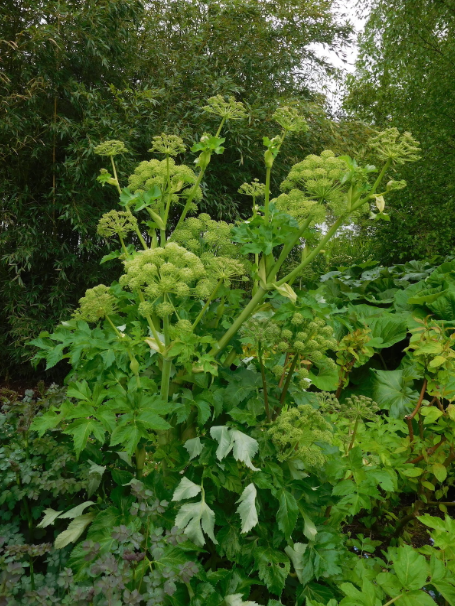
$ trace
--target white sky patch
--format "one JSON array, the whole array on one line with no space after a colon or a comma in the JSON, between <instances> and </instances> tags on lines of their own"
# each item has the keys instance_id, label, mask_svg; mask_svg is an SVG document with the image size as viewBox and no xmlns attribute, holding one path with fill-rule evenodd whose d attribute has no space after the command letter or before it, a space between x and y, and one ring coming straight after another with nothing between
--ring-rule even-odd
<instances>
[{"instance_id":1,"label":"white sky patch","mask_svg":"<svg viewBox=\"0 0 455 606\"><path fill-rule=\"evenodd\" d=\"M341 79L328 77L320 84L323 91L327 96L328 103L330 108L333 112L337 112L340 108L345 90L344 89L343 81L346 75L354 72L358 53L357 37L363 30L367 19L367 15L359 15L358 4L358 0L340 0L336 13L339 19L344 21L348 20L353 26L355 31L353 44L346 44L338 53L329 49L326 45L318 43L313 44L310 48L315 51L318 56L325 59L334 67L340 70L341 74Z\"/></svg>"}]
</instances>

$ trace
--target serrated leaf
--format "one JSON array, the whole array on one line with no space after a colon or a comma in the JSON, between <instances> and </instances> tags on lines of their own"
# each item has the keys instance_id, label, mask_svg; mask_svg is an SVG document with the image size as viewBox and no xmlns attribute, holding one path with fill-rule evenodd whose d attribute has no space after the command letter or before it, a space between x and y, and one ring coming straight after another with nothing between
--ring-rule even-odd
<instances>
[{"instance_id":1,"label":"serrated leaf","mask_svg":"<svg viewBox=\"0 0 455 606\"><path fill-rule=\"evenodd\" d=\"M192 542L201 547L205 544L203 530L216 545L217 543L214 533L215 514L203 500L201 502L183 505L176 517L175 522L176 526L184 530L184 532Z\"/></svg>"},{"instance_id":2,"label":"serrated leaf","mask_svg":"<svg viewBox=\"0 0 455 606\"><path fill-rule=\"evenodd\" d=\"M45 514L43 519L37 526L37 528L45 528L52 524L60 515L63 511L57 511L51 508L48 508L44 510L44 514Z\"/></svg>"},{"instance_id":3,"label":"serrated leaf","mask_svg":"<svg viewBox=\"0 0 455 606\"><path fill-rule=\"evenodd\" d=\"M233 444L233 454L235 459L242 462L253 471L259 471L259 469L253 466L251 459L258 452L259 446L256 440L237 430L232 429L230 433Z\"/></svg>"},{"instance_id":4,"label":"serrated leaf","mask_svg":"<svg viewBox=\"0 0 455 606\"><path fill-rule=\"evenodd\" d=\"M257 494L254 484L250 483L243 491L237 503L240 504L237 511L241 519L242 524L241 533L248 533L258 522L258 518L255 501Z\"/></svg>"},{"instance_id":5,"label":"serrated leaf","mask_svg":"<svg viewBox=\"0 0 455 606\"><path fill-rule=\"evenodd\" d=\"M201 486L194 483L185 477L183 477L181 481L175 490L171 501L178 501L191 498L195 496L201 492Z\"/></svg>"},{"instance_id":6,"label":"serrated leaf","mask_svg":"<svg viewBox=\"0 0 455 606\"><path fill-rule=\"evenodd\" d=\"M307 549L308 545L300 543L295 543L293 548L289 546L285 547L285 552L291 560L298 578L301 584L304 584L303 573L304 568L304 564L303 557Z\"/></svg>"},{"instance_id":7,"label":"serrated leaf","mask_svg":"<svg viewBox=\"0 0 455 606\"><path fill-rule=\"evenodd\" d=\"M210 417L211 412L210 405L206 401L202 400L197 400L194 402L198 410L198 414L197 417L199 425L204 425Z\"/></svg>"},{"instance_id":8,"label":"serrated leaf","mask_svg":"<svg viewBox=\"0 0 455 606\"><path fill-rule=\"evenodd\" d=\"M426 584L426 580L429 575L429 566L424 556L418 553L415 549L408 545L397 548L393 566L396 574L403 587L409 590L415 590L420 589Z\"/></svg>"},{"instance_id":9,"label":"serrated leaf","mask_svg":"<svg viewBox=\"0 0 455 606\"><path fill-rule=\"evenodd\" d=\"M412 383L406 376L403 370L386 371L376 370L373 391L373 398L382 409L390 410L390 415L395 418L402 418L411 411L418 399L419 395L416 391L411 388Z\"/></svg>"},{"instance_id":10,"label":"serrated leaf","mask_svg":"<svg viewBox=\"0 0 455 606\"><path fill-rule=\"evenodd\" d=\"M76 455L78 457L83 449L84 449L90 436L93 435L99 442L104 443L105 435L105 430L102 424L95 420L82 418L84 419L79 419L70 424L64 433L72 436L73 438Z\"/></svg>"},{"instance_id":11,"label":"serrated leaf","mask_svg":"<svg viewBox=\"0 0 455 606\"><path fill-rule=\"evenodd\" d=\"M70 518L73 519L81 516L84 510L91 505L95 504L95 503L91 501L87 501L77 506L66 512L59 517L62 519L66 519Z\"/></svg>"},{"instance_id":12,"label":"serrated leaf","mask_svg":"<svg viewBox=\"0 0 455 606\"><path fill-rule=\"evenodd\" d=\"M95 516L95 513L87 513L76 518L69 524L68 528L57 536L54 543L55 549L61 549L68 545L69 543L77 541L83 533L86 527L91 523Z\"/></svg>"},{"instance_id":13,"label":"serrated leaf","mask_svg":"<svg viewBox=\"0 0 455 606\"><path fill-rule=\"evenodd\" d=\"M432 584L448 603L451 606L455 606L455 587L450 583L446 580L439 580L436 582L432 582Z\"/></svg>"},{"instance_id":14,"label":"serrated leaf","mask_svg":"<svg viewBox=\"0 0 455 606\"><path fill-rule=\"evenodd\" d=\"M216 453L217 458L221 461L228 455L231 450L233 446L230 433L228 427L224 426L215 426L210 429L210 435L219 443Z\"/></svg>"},{"instance_id":15,"label":"serrated leaf","mask_svg":"<svg viewBox=\"0 0 455 606\"><path fill-rule=\"evenodd\" d=\"M290 570L290 562L288 557L281 552L270 548L257 548L254 552L255 561L258 568L259 577L266 585L269 591L274 594L280 596L282 592Z\"/></svg>"},{"instance_id":16,"label":"serrated leaf","mask_svg":"<svg viewBox=\"0 0 455 606\"><path fill-rule=\"evenodd\" d=\"M191 460L200 455L203 449L203 446L199 437L195 437L197 438L190 439L185 442L184 447L188 452L190 459Z\"/></svg>"},{"instance_id":17,"label":"serrated leaf","mask_svg":"<svg viewBox=\"0 0 455 606\"><path fill-rule=\"evenodd\" d=\"M289 540L295 527L298 515L298 505L294 496L289 492L284 489L280 491L279 498L279 508L277 514L277 519L278 527L284 534L286 539Z\"/></svg>"}]
</instances>

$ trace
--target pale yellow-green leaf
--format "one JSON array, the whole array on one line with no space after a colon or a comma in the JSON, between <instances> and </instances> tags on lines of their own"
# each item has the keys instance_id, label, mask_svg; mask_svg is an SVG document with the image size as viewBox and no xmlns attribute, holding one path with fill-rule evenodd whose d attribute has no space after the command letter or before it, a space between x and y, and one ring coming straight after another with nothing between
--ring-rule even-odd
<instances>
[{"instance_id":1,"label":"pale yellow-green leaf","mask_svg":"<svg viewBox=\"0 0 455 606\"><path fill-rule=\"evenodd\" d=\"M43 519L37 526L39 528L45 528L50 525L59 517L63 510L62 511L58 511L51 509L53 508L49 508L44 510L45 515Z\"/></svg>"},{"instance_id":2,"label":"pale yellow-green leaf","mask_svg":"<svg viewBox=\"0 0 455 606\"><path fill-rule=\"evenodd\" d=\"M54 543L54 547L57 549L62 549L70 543L77 541L82 534L86 528L92 521L96 515L93 513L89 513L80 516L76 518L69 524L68 528L57 536Z\"/></svg>"},{"instance_id":3,"label":"pale yellow-green leaf","mask_svg":"<svg viewBox=\"0 0 455 606\"><path fill-rule=\"evenodd\" d=\"M439 463L434 463L436 464L433 464L431 469L433 473L439 482L443 482L447 477L447 470L445 466L443 464Z\"/></svg>"}]
</instances>

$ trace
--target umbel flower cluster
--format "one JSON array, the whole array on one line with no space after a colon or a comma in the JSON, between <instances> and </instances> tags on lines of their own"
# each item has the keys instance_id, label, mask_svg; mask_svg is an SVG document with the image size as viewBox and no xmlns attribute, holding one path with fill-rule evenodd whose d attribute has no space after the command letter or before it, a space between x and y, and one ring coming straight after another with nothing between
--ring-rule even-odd
<instances>
[{"instance_id":1,"label":"umbel flower cluster","mask_svg":"<svg viewBox=\"0 0 455 606\"><path fill-rule=\"evenodd\" d=\"M306 381L309 375L307 366L311 363L317 363L324 359L325 365L330 369L336 366L335 362L331 358L325 357L328 350L336 350L337 346L337 341L333 337L333 330L322 318L316 318L312 320L306 319L298 312L293 315L291 322L292 329L286 327L281 331L277 349L282 352L287 352L291 351L296 354L300 354L307 364L299 368L296 373L302 388L307 387ZM274 373L278 376L283 372L283 366L277 365L274 369Z\"/></svg>"},{"instance_id":2,"label":"umbel flower cluster","mask_svg":"<svg viewBox=\"0 0 455 606\"><path fill-rule=\"evenodd\" d=\"M182 297L188 296L193 293L202 298L205 292L203 279L206 275L206 271L202 262L197 256L173 242L168 242L165 246L138 252L133 258L125 261L125 274L121 276L120 281L121 285L133 291L140 291L149 299L140 303L139 310L144 316L155 312L162 317L172 314L174 310L174 306L166 296L172 294ZM160 303L154 304L160 298L164 298Z\"/></svg>"},{"instance_id":3,"label":"umbel flower cluster","mask_svg":"<svg viewBox=\"0 0 455 606\"><path fill-rule=\"evenodd\" d=\"M99 221L97 231L100 236L107 238L112 237L116 235L120 238L124 238L131 232L136 230L137 226L137 220L131 213L113 210L104 214Z\"/></svg>"},{"instance_id":4,"label":"umbel flower cluster","mask_svg":"<svg viewBox=\"0 0 455 606\"><path fill-rule=\"evenodd\" d=\"M281 191L288 193L288 197L280 196L278 204L287 212L300 213L297 219L305 218L312 212L317 214L318 222L325 217L321 214L325 209L320 206L316 209L315 202L327 204L333 214L338 216L346 210L345 194L341 186L341 180L348 167L344 160L335 156L334 152L327 150L322 152L320 156L314 155L309 155L301 162L293 166L287 177L281 184ZM308 201L305 205L302 191L306 194ZM287 202L289 210L285 208ZM308 203L313 200L313 204Z\"/></svg>"},{"instance_id":5,"label":"umbel flower cluster","mask_svg":"<svg viewBox=\"0 0 455 606\"><path fill-rule=\"evenodd\" d=\"M347 398L343 402L339 402L335 395L325 392L321 392L316 395L320 405L319 411L324 414L339 414L344 418L350 420L364 419L367 420L374 420L380 408L375 401L368 397L363 395L353 395Z\"/></svg>"},{"instance_id":6,"label":"umbel flower cluster","mask_svg":"<svg viewBox=\"0 0 455 606\"><path fill-rule=\"evenodd\" d=\"M324 464L326 459L319 443L332 443L332 427L324 418L321 413L309 405L301 405L281 412L274 424L268 431L268 435L272 441L277 451L277 456L280 461L295 459L301 460L307 469L321 468Z\"/></svg>"},{"instance_id":7,"label":"umbel flower cluster","mask_svg":"<svg viewBox=\"0 0 455 606\"><path fill-rule=\"evenodd\" d=\"M78 320L84 320L88 322L96 322L116 312L116 301L115 297L107 286L101 284L93 288L87 290L85 296L79 300L79 308L73 315L74 318Z\"/></svg>"},{"instance_id":8,"label":"umbel flower cluster","mask_svg":"<svg viewBox=\"0 0 455 606\"><path fill-rule=\"evenodd\" d=\"M231 230L233 225L225 222L212 220L208 214L203 213L196 217L192 217L185 220L173 233L170 240L175 242L201 257L202 261L218 256L237 258L240 257L239 248L236 244L232 243L231 236Z\"/></svg>"},{"instance_id":9,"label":"umbel flower cluster","mask_svg":"<svg viewBox=\"0 0 455 606\"><path fill-rule=\"evenodd\" d=\"M192 169L185 165L179 165L171 158L167 158L163 160L153 159L149 161L143 161L136 168L134 172L128 179L128 188L132 193L139 192L143 192L152 189L155 185L163 192L171 196L171 203L177 203L179 199L179 195L184 196L191 186L195 184L197 179L196 175ZM202 197L202 190L198 186L194 193L193 202L201 201ZM161 149L165 149L165 145L161 145L157 146ZM197 206L193 203L192 210L196 210ZM158 207L159 200L155 203Z\"/></svg>"}]
</instances>

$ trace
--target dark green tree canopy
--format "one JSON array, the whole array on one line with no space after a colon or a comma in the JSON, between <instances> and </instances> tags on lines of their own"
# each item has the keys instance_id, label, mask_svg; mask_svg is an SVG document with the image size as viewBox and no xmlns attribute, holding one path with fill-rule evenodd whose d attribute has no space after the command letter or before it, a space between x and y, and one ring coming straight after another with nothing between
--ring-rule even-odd
<instances>
[{"instance_id":1,"label":"dark green tree canopy","mask_svg":"<svg viewBox=\"0 0 455 606\"><path fill-rule=\"evenodd\" d=\"M397 193L393 201L392 223L380 225L376 231L382 261L420 258L437 253L446 254L453 250L455 242L455 184L453 176L455 166L454 109L455 87L455 2L451 0L415 0L411 3L404 0L369 0L363 4L372 11L360 41L360 55L356 72L349 81L349 95L345 104L348 111L379 128L389 125L411 131L421 143L425 163L421 163L420 170L409 171L407 167L401 167L396 178L408 180L408 188Z\"/></svg>"},{"instance_id":2,"label":"dark green tree canopy","mask_svg":"<svg viewBox=\"0 0 455 606\"><path fill-rule=\"evenodd\" d=\"M180 132L189 146L204 133L214 129L214 120L203 116L200 109L210 95L234 95L248 106L249 119L241 124L233 122L226 133L231 142L227 159L233 166L229 180L216 158L207 184L203 183L203 192L210 191L199 206L215 217L236 218L248 201L236 191L242 183L260 175L258 161L262 153L263 125L279 104L292 102L305 109L312 128L309 133L288 138L276 175L278 184L291 163L310 151L320 151L328 120L315 103L322 99L312 91L313 75L326 67L310 48L317 41L337 49L349 35L350 27L335 20L332 0L317 0L265 2L168 0L146 3L135 0L52 1L32 0L6 0L0 6L0 285L2 372L29 354L23 346L30 336L66 317L87 284L110 280L109 271L97 265L102 254L101 241L95 234L98 217L113 206L114 194L94 181L102 165L92 150L105 139L123 139L129 152L120 161L120 177L123 183L138 160L148 158L153 136L166 132ZM181 161L194 162L192 154ZM271 124L270 136L277 134Z\"/></svg>"}]
</instances>

